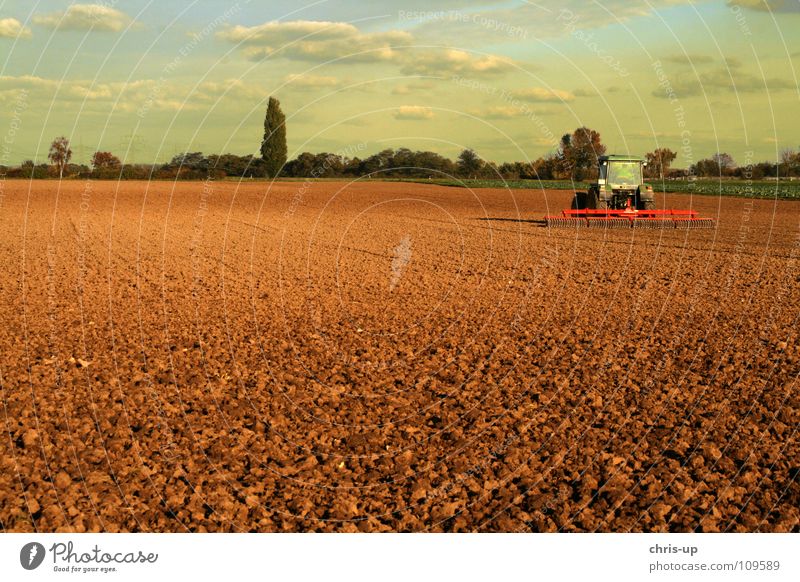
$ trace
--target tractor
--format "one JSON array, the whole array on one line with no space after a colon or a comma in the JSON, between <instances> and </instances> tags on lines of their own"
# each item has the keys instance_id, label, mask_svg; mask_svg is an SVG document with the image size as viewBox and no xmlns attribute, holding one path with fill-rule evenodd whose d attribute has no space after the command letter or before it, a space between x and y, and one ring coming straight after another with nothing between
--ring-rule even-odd
<instances>
[{"instance_id":1,"label":"tractor","mask_svg":"<svg viewBox=\"0 0 800 582\"><path fill-rule=\"evenodd\" d=\"M589 185L588 192L577 194L573 202L573 208L605 209L620 210L630 207L640 210L655 210L655 200L652 186L643 183L643 168L647 164L641 158L619 155L600 156L598 178L595 183Z\"/></svg>"},{"instance_id":2,"label":"tractor","mask_svg":"<svg viewBox=\"0 0 800 582\"><path fill-rule=\"evenodd\" d=\"M713 219L699 217L695 210L656 209L655 198L652 186L645 184L643 180L643 169L647 164L642 158L626 155L605 155L598 158L599 168L597 180L591 184L586 192L575 192L570 209L563 210L560 216L545 216L547 226L560 227L645 228L714 228Z\"/></svg>"}]
</instances>

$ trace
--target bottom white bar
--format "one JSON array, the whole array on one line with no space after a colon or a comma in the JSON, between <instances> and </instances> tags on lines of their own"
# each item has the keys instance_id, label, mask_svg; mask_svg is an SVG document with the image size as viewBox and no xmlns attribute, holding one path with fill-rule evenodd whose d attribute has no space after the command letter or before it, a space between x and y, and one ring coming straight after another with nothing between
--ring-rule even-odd
<instances>
[{"instance_id":1,"label":"bottom white bar","mask_svg":"<svg viewBox=\"0 0 800 582\"><path fill-rule=\"evenodd\" d=\"M0 580L33 580L98 579L119 581L194 576L202 580L223 577L231 581L243 576L274 580L372 581L377 580L500 580L504 579L537 580L551 578L609 580L799 580L800 537L793 534L192 534L0 534Z\"/></svg>"}]
</instances>

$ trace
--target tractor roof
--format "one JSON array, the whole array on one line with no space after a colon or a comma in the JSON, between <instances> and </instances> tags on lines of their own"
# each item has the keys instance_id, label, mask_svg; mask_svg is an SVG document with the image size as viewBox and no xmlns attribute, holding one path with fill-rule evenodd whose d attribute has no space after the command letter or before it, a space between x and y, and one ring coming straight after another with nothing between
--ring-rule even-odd
<instances>
[{"instance_id":1,"label":"tractor roof","mask_svg":"<svg viewBox=\"0 0 800 582\"><path fill-rule=\"evenodd\" d=\"M643 158L636 156L611 154L613 155L607 155L599 156L599 161L636 161L643 162L644 160Z\"/></svg>"}]
</instances>

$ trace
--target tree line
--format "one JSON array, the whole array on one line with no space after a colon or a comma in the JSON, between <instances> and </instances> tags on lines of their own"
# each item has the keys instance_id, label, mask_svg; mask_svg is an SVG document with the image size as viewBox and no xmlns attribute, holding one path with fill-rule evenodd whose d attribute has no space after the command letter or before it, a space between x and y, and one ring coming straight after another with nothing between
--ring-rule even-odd
<instances>
[{"instance_id":1,"label":"tree line","mask_svg":"<svg viewBox=\"0 0 800 582\"><path fill-rule=\"evenodd\" d=\"M41 178L150 179L219 179L227 177L252 178L329 178L348 177L430 179L456 177L465 179L546 180L567 180L580 181L597 178L598 157L607 153L599 132L583 126L562 136L556 151L532 161L497 163L483 159L472 149L464 149L454 161L432 151L413 151L407 148L387 149L362 158L327 152L318 153L304 152L287 162L286 121L278 100L271 97L268 102L260 155L213 154L205 155L201 152L186 152L175 156L165 164L125 164L110 151L96 151L89 165L71 163L72 155L69 140L62 136L52 142L48 156L49 164L37 164L29 160L16 167L0 167L0 173L9 177ZM745 177L751 179L775 177L800 177L800 150L784 149L778 162L761 162L740 168L729 154L722 152L696 162L686 169L671 168L678 154L667 148L659 148L643 155L647 162L644 175L651 179L685 179L691 177Z\"/></svg>"}]
</instances>

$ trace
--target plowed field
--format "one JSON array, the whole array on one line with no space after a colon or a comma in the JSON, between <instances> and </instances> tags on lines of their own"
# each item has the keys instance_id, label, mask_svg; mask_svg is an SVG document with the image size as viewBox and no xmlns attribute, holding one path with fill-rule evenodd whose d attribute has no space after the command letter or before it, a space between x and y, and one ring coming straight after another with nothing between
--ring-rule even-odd
<instances>
[{"instance_id":1,"label":"plowed field","mask_svg":"<svg viewBox=\"0 0 800 582\"><path fill-rule=\"evenodd\" d=\"M696 209L719 222L712 231L549 230L534 221L569 204L569 192L474 190L402 183L181 183L6 181L0 205L0 395L3 404L0 446L0 526L13 531L800 531L799 427L800 203L667 194L667 206Z\"/></svg>"}]
</instances>

